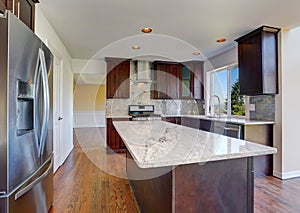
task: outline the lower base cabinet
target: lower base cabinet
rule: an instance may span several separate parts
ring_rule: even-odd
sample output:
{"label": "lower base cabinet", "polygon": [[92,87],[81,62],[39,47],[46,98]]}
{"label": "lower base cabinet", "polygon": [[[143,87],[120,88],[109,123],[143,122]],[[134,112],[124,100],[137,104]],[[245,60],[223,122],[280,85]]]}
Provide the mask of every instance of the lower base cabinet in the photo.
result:
{"label": "lower base cabinet", "polygon": [[213,122],[209,120],[204,120],[195,118],[191,118],[183,117],[181,119],[181,125],[196,129],[202,130],[203,131],[212,132],[212,126]]}
{"label": "lower base cabinet", "polygon": [[[273,124],[257,125],[246,125],[230,123],[221,122],[195,118],[181,117],[181,124],[188,127],[201,130],[224,135],[231,137],[237,138],[273,147]],[[254,157],[253,162],[254,166],[255,176],[256,177],[268,176],[273,174],[273,155],[266,155],[262,156]]]}
{"label": "lower base cabinet", "polygon": [[181,125],[181,117],[163,117],[162,120],[168,122],[176,124]]}
{"label": "lower base cabinet", "polygon": [[112,118],[107,118],[107,123],[106,127],[107,131],[107,137],[106,135],[107,141],[107,152],[110,153],[116,152],[119,153],[125,153],[126,151],[126,147],[118,133],[115,128],[113,124],[113,121],[129,121],[129,119],[127,118],[116,118],[118,119]]}
{"label": "lower base cabinet", "polygon": [[172,167],[144,168],[139,168],[128,150],[126,153],[126,172],[141,212],[154,213],[189,212],[246,212],[248,213],[253,212],[254,198],[254,185],[252,157],[208,162],[203,164],[189,164]]}

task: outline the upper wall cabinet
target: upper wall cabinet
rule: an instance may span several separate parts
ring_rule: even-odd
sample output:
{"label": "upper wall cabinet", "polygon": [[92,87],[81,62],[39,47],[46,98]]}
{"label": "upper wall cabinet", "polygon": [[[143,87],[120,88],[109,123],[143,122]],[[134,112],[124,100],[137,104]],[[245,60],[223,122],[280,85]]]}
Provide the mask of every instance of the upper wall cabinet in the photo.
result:
{"label": "upper wall cabinet", "polygon": [[35,3],[39,3],[38,2],[37,0],[18,0],[16,1],[18,6],[16,11],[18,15],[18,16],[28,27],[34,31],[35,21]]}
{"label": "upper wall cabinet", "polygon": [[118,58],[110,58],[106,57],[105,60],[107,64],[106,88],[106,98],[109,99],[128,99],[130,96],[130,59]]}
{"label": "upper wall cabinet", "polygon": [[33,31],[34,31],[35,17],[35,3],[39,3],[39,1],[37,0],[0,0],[0,10],[3,14],[5,10],[9,10],[13,13],[23,22]]}
{"label": "upper wall cabinet", "polygon": [[263,26],[247,34],[236,40],[238,43],[238,56],[239,70],[240,92],[241,95],[250,95],[248,96],[267,94],[278,94],[278,33],[281,30],[278,28],[271,27]]}
{"label": "upper wall cabinet", "polygon": [[154,99],[178,99],[179,93],[178,73],[179,69],[179,63],[160,61],[156,61],[152,63],[154,68],[153,74],[153,78],[155,82],[152,89],[151,90],[151,98]]}
{"label": "upper wall cabinet", "polygon": [[5,0],[0,0],[0,13],[4,13],[5,9],[6,11],[7,5],[7,1]]}
{"label": "upper wall cabinet", "polygon": [[187,61],[189,62],[184,62],[181,64],[181,68],[179,72],[180,86],[180,94],[179,98],[182,99],[204,99],[204,93],[203,78],[204,80],[203,74],[204,76],[203,67],[203,61]]}
{"label": "upper wall cabinet", "polygon": [[180,63],[175,62],[157,61],[153,62],[154,67],[153,76],[154,83],[151,92],[151,98],[154,99],[204,99],[203,74],[203,61],[191,61]]}

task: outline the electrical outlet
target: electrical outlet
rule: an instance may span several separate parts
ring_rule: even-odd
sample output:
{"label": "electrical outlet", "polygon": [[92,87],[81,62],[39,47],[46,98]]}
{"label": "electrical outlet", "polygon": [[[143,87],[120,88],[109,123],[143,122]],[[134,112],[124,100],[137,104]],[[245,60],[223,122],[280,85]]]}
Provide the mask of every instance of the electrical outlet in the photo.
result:
{"label": "electrical outlet", "polygon": [[249,109],[249,111],[255,111],[255,104],[250,104]]}

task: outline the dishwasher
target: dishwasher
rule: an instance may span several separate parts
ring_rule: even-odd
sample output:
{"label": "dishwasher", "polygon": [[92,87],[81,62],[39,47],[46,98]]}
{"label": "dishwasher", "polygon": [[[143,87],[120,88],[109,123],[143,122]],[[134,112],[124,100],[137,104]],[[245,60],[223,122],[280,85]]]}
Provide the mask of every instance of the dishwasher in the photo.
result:
{"label": "dishwasher", "polygon": [[243,133],[243,125],[235,124],[231,123],[217,122],[213,122],[212,131],[213,133],[225,135],[226,136],[235,138],[239,139],[243,139],[244,138]]}

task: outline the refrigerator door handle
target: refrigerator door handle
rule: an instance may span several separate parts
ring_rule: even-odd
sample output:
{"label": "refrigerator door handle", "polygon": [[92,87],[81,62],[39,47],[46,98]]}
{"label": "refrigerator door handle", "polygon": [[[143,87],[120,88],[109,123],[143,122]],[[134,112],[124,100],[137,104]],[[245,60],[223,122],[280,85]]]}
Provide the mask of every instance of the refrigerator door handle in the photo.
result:
{"label": "refrigerator door handle", "polygon": [[41,48],[39,51],[41,66],[42,82],[44,95],[43,112],[43,116],[41,132],[40,139],[40,145],[39,156],[41,157],[43,154],[46,142],[47,130],[48,130],[49,116],[50,106],[49,108],[50,103],[49,94],[49,88],[48,81],[47,70],[46,65],[44,52]]}
{"label": "refrigerator door handle", "polygon": [[34,86],[35,84],[34,95],[35,104],[34,109],[34,122],[35,136],[35,140],[39,149],[40,149],[40,120],[39,109],[38,111],[39,106],[37,102],[39,94],[40,86],[40,74],[41,70],[40,61],[40,56],[38,55],[37,59],[35,72],[34,79]]}
{"label": "refrigerator door handle", "polygon": [[[32,182],[30,184],[23,188],[15,194],[15,200],[19,199],[21,197],[29,191],[37,184],[43,180],[49,173],[50,172],[53,165],[53,161],[51,156],[50,160],[50,164],[46,170],[45,172]],[[47,161],[46,164],[48,163]]]}

